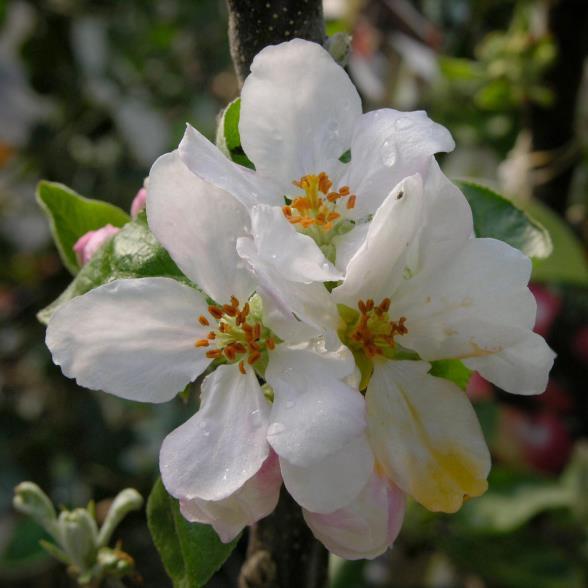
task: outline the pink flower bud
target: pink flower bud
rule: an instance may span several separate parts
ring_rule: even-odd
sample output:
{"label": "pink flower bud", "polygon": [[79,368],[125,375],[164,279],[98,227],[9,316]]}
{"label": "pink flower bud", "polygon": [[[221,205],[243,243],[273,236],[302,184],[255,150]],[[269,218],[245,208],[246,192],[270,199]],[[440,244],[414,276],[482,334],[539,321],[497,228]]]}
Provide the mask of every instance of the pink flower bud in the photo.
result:
{"label": "pink flower bud", "polygon": [[99,229],[88,232],[78,239],[78,241],[74,244],[73,249],[76,255],[78,262],[82,266],[89,262],[97,250],[110,238],[114,235],[119,232],[120,229],[109,224],[107,224]]}
{"label": "pink flower bud", "polygon": [[136,218],[139,213],[146,208],[147,193],[147,189],[143,186],[137,193],[132,202],[131,207],[131,214],[132,218]]}

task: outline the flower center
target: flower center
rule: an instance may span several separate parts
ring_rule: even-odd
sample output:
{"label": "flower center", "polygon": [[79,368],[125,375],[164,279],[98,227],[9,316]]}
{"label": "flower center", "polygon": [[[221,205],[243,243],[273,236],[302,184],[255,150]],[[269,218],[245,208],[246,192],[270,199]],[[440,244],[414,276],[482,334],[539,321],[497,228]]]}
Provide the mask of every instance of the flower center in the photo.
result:
{"label": "flower center", "polygon": [[340,332],[342,339],[352,350],[363,352],[367,358],[371,359],[378,356],[390,357],[396,345],[395,337],[405,335],[408,331],[405,325],[407,319],[403,316],[397,321],[391,320],[388,313],[391,302],[389,298],[385,298],[377,306],[372,299],[358,301],[359,312],[347,307],[340,308],[340,312],[343,323]]}
{"label": "flower center", "polygon": [[213,326],[216,322],[216,329],[211,330],[205,339],[200,339],[195,342],[195,347],[213,347],[205,353],[208,358],[220,360],[229,363],[238,363],[241,374],[246,374],[246,363],[264,371],[267,361],[268,352],[274,349],[277,342],[275,337],[269,329],[262,324],[260,309],[252,310],[252,304],[257,306],[255,297],[241,306],[240,301],[234,296],[230,296],[231,303],[223,305],[209,305],[208,310],[211,320],[204,315],[199,316],[198,321],[203,326]]}
{"label": "flower center", "polygon": [[336,191],[332,189],[333,183],[324,171],[317,175],[306,175],[292,183],[305,193],[288,199],[282,209],[286,219],[300,231],[312,237],[319,246],[329,245],[333,236],[344,233],[351,229],[352,223],[343,217],[339,209],[345,200],[345,209],[350,210],[355,207],[356,195],[351,193],[349,186],[342,186]]}

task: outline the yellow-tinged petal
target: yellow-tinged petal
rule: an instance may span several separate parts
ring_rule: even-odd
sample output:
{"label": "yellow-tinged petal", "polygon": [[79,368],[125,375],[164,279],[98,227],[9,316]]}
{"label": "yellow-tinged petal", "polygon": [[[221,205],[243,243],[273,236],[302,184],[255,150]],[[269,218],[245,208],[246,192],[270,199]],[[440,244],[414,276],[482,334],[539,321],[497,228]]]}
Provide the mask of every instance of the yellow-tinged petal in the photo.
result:
{"label": "yellow-tinged petal", "polygon": [[465,498],[481,495],[487,488],[486,478],[490,468],[490,456],[474,411],[465,394],[454,383],[428,375],[429,363],[417,361],[377,362],[366,396],[368,419],[368,433],[377,460],[384,471],[398,486],[431,511],[455,512],[460,508]]}

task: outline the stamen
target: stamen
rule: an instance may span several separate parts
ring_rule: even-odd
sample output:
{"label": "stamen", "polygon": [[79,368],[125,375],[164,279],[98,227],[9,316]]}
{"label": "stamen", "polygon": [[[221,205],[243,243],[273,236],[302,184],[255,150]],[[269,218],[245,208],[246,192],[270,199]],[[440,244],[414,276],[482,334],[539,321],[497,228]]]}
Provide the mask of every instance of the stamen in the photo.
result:
{"label": "stamen", "polygon": [[351,195],[353,196],[350,196],[347,202],[346,207],[348,209],[352,209],[355,207],[356,201],[356,195]]}
{"label": "stamen", "polygon": [[216,333],[214,331],[210,331],[208,334],[207,338],[210,340],[212,340],[216,339]]}
{"label": "stamen", "polygon": [[208,347],[209,345],[209,341],[206,339],[200,339],[196,341],[194,345],[198,348],[203,347]]}
{"label": "stamen", "polygon": [[253,351],[249,356],[246,362],[250,365],[254,365],[261,357],[261,353],[258,351]]}
{"label": "stamen", "polygon": [[231,297],[231,304],[234,308],[238,308],[240,305],[239,301],[234,295],[232,296]]}
{"label": "stamen", "polygon": [[213,359],[219,358],[222,354],[222,350],[220,349],[214,349],[206,352],[206,357]]}
{"label": "stamen", "polygon": [[246,371],[245,367],[244,362],[242,359],[239,363],[239,369],[241,373],[241,374],[246,375]]}
{"label": "stamen", "polygon": [[275,349],[275,343],[274,339],[270,337],[266,340],[266,344],[268,348],[268,349],[272,350]]}
{"label": "stamen", "polygon": [[204,315],[200,315],[198,318],[199,323],[203,326],[209,326],[210,324],[208,320]]}
{"label": "stamen", "polygon": [[209,312],[215,319],[220,320],[224,314],[222,309],[214,305],[210,305],[208,308]]}

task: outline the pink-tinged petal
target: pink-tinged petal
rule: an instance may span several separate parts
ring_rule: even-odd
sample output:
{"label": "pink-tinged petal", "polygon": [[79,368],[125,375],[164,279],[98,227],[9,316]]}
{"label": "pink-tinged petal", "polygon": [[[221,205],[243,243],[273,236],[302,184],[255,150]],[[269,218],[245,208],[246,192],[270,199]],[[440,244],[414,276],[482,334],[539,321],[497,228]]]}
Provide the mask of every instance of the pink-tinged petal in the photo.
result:
{"label": "pink-tinged petal", "polygon": [[331,454],[323,460],[304,467],[294,465],[280,457],[280,464],[284,483],[288,491],[298,504],[309,511],[317,513],[328,513],[343,507],[351,502],[360,492],[370,478],[374,465],[374,459],[372,451],[365,435],[361,435],[351,441],[339,451]]}
{"label": "pink-tinged petal", "polygon": [[371,298],[378,301],[390,296],[402,278],[408,250],[423,221],[423,189],[421,177],[416,175],[405,179],[392,190],[370,223],[365,239],[355,254],[348,263],[346,276],[342,284],[333,290],[334,297],[339,302],[355,308],[359,300]]}
{"label": "pink-tinged petal", "polygon": [[524,339],[530,331],[534,322],[536,303],[527,286],[531,268],[530,260],[517,250],[499,240],[471,238],[451,260],[411,276],[401,282],[393,296],[390,314],[393,321],[405,317],[408,332],[399,339],[400,344],[417,352],[424,360],[480,358],[498,353]]}
{"label": "pink-tinged petal", "polygon": [[323,514],[303,511],[305,520],[315,536],[332,553],[347,560],[372,559],[384,553],[394,542],[401,528],[404,517],[406,500],[403,492],[391,482],[385,480],[374,473],[359,495],[348,505],[331,513]]}
{"label": "pink-tinged petal", "polygon": [[245,302],[254,289],[253,277],[237,254],[236,241],[239,236],[245,234],[249,227],[249,219],[245,208],[229,194],[201,180],[184,165],[176,151],[162,156],[156,161],[150,172],[147,211],[150,228],[184,273],[218,303],[227,303],[233,295]]}
{"label": "pink-tinged petal", "polygon": [[132,218],[136,218],[140,212],[146,208],[147,198],[147,188],[143,187],[137,192],[131,204],[131,214]]}
{"label": "pink-tinged petal", "polygon": [[298,466],[306,466],[316,463],[337,452],[364,431],[366,425],[364,399],[360,392],[342,381],[354,373],[355,367],[352,354],[343,345],[337,352],[329,352],[306,345],[291,347],[282,344],[271,352],[265,378],[275,392],[268,431],[268,441],[279,456]]}
{"label": "pink-tinged petal", "polygon": [[82,266],[88,263],[94,255],[104,244],[108,240],[120,231],[120,228],[108,224],[99,229],[87,232],[77,240],[73,247],[78,263]]}
{"label": "pink-tinged petal", "polygon": [[198,499],[186,500],[180,500],[180,511],[187,521],[208,524],[214,528],[222,542],[227,543],[233,540],[247,525],[251,525],[273,512],[278,502],[282,481],[278,459],[275,453],[271,452],[259,471],[240,488],[227,498],[217,501],[207,501]]}
{"label": "pink-tinged petal", "polygon": [[255,58],[242,90],[239,130],[243,148],[256,167],[257,173],[279,181],[284,195],[292,192],[292,181],[300,179],[303,175],[322,172],[330,173],[341,166],[338,158],[349,149],[354,122],[361,113],[361,102],[356,90],[346,73],[320,45],[299,39],[295,39],[279,45],[266,47]]}
{"label": "pink-tinged petal", "polygon": [[181,500],[189,501],[197,498],[208,501],[216,501],[227,498],[234,493],[256,474],[269,454],[269,446],[265,438],[270,407],[252,370],[248,368],[244,376],[236,364],[220,366],[204,380],[201,389],[201,408],[196,414],[166,437],[160,450],[160,469],[164,485],[171,495]]}
{"label": "pink-tinged petal", "polygon": [[530,331],[526,336],[516,343],[494,354],[480,357],[473,357],[463,360],[466,366],[479,372],[483,377],[504,390],[513,394],[528,395],[541,394],[546,388],[550,371],[553,365],[556,355],[550,348],[542,337]]}
{"label": "pink-tinged petal", "polygon": [[486,478],[490,469],[490,456],[475,413],[465,393],[451,382],[428,374],[430,364],[418,361],[389,361],[376,364],[366,395],[368,422],[368,433],[376,458],[386,475],[404,491],[431,511],[456,512],[461,506],[465,497],[481,495],[487,488]]}
{"label": "pink-tinged petal", "polygon": [[180,157],[189,170],[206,182],[232,195],[247,208],[257,203],[265,203],[279,205],[283,204],[283,191],[279,185],[270,178],[262,178],[252,170],[233,163],[214,145],[194,128],[188,125],[184,136],[179,147]]}
{"label": "pink-tinged petal", "polygon": [[388,195],[391,189],[405,177],[418,173],[424,176],[435,153],[451,151],[456,146],[450,134],[445,128],[429,119],[424,111],[402,112],[391,109],[381,109],[364,114],[356,120],[351,145],[352,157],[347,174],[342,181],[350,186],[352,191],[357,195],[357,201],[353,213],[356,219],[375,212]]}
{"label": "pink-tinged petal", "polygon": [[50,321],[47,329],[46,342],[56,363],[67,377],[75,378],[81,386],[114,394],[123,398],[147,402],[163,402],[172,398],[201,373],[210,362],[201,348],[194,348],[195,341],[206,336],[207,332],[197,321],[198,315],[206,312],[206,304],[199,292],[172,279],[166,278],[142,278],[113,281],[72,300],[58,309]]}

